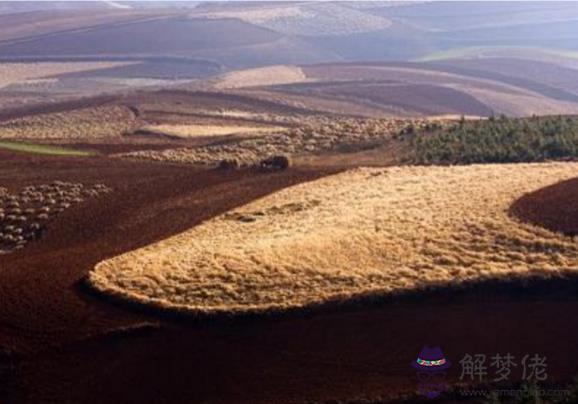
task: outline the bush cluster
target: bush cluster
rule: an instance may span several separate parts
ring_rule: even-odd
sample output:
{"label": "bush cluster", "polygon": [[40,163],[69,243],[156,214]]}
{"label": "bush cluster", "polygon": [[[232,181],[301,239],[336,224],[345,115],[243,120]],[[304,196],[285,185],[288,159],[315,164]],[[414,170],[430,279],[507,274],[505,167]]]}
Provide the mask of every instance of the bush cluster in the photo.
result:
{"label": "bush cluster", "polygon": [[10,194],[6,188],[0,188],[0,254],[23,248],[29,242],[40,238],[45,229],[47,222],[56,215],[76,204],[83,202],[87,198],[97,197],[102,194],[108,193],[112,190],[103,184],[97,184],[92,187],[86,187],[82,184],[58,181],[52,183],[25,187],[19,194]]}
{"label": "bush cluster", "polygon": [[511,118],[503,117],[495,117],[482,121],[467,121],[463,119],[454,125],[444,128],[437,128],[432,131],[422,130],[413,137],[414,152],[418,163],[429,164],[449,163],[454,164],[522,162],[574,159],[578,156],[578,117],[562,116],[557,116],[522,118]]}

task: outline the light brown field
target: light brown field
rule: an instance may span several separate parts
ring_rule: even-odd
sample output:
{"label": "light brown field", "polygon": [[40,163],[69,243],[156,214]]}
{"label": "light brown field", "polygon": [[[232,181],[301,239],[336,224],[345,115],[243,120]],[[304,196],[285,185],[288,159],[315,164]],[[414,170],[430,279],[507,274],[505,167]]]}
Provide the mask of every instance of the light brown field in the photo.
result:
{"label": "light brown field", "polygon": [[130,109],[120,106],[105,106],[57,113],[36,115],[15,119],[0,123],[0,138],[49,140],[54,139],[93,139],[107,137],[117,137],[130,132],[139,125],[138,120]]}
{"label": "light brown field", "polygon": [[229,73],[218,79],[216,87],[220,89],[228,89],[258,86],[273,85],[295,83],[310,81],[299,67],[295,66],[281,65],[276,66],[270,66],[237,71]]}
{"label": "light brown field", "polygon": [[10,84],[26,82],[27,81],[70,73],[103,69],[135,64],[135,62],[43,62],[39,63],[0,63],[0,88]]}
{"label": "light brown field", "polygon": [[90,275],[91,286],[105,293],[159,308],[195,313],[236,313],[291,309],[368,296],[382,295],[434,286],[454,285],[469,281],[535,275],[549,277],[568,271],[578,271],[578,245],[576,240],[516,221],[507,214],[510,203],[525,193],[577,175],[578,163],[547,163],[540,164],[480,165],[449,167],[404,167],[372,169],[362,168],[286,189],[215,218],[179,235],[99,263]]}
{"label": "light brown field", "polygon": [[182,138],[192,138],[218,136],[223,136],[237,134],[249,134],[253,135],[261,133],[270,133],[284,130],[285,129],[280,127],[254,126],[242,126],[238,125],[234,126],[206,125],[152,125],[143,127],[143,129],[152,132]]}

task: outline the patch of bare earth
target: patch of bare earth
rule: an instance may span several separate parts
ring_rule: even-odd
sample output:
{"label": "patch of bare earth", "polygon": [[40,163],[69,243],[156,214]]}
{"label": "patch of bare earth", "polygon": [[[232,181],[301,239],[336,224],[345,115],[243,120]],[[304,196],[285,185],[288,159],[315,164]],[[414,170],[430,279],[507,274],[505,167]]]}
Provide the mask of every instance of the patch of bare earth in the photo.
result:
{"label": "patch of bare earth", "polygon": [[512,214],[523,221],[547,228],[552,231],[559,232],[571,236],[578,236],[578,179],[575,178],[570,180],[561,182],[544,188],[528,194],[524,195],[513,204],[511,210]]}

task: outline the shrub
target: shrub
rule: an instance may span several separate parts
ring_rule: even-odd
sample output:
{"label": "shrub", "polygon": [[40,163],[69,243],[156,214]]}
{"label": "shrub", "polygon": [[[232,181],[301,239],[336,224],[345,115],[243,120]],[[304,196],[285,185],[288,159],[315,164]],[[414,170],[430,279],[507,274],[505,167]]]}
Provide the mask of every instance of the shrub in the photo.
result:
{"label": "shrub", "polygon": [[261,168],[265,169],[274,170],[285,170],[291,166],[291,161],[289,157],[284,155],[275,155],[261,161],[260,164]]}
{"label": "shrub", "polygon": [[224,159],[219,162],[218,168],[222,170],[234,170],[238,169],[240,165],[238,160],[236,159]]}

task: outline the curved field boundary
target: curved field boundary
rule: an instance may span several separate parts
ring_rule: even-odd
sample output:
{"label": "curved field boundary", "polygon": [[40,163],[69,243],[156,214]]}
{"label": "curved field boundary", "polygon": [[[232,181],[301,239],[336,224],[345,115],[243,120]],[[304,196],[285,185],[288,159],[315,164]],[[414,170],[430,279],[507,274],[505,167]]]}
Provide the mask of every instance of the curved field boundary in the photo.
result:
{"label": "curved field boundary", "polygon": [[559,235],[512,219],[507,213],[511,203],[522,194],[576,175],[577,163],[540,164],[478,165],[455,167],[404,167],[385,169],[358,169],[286,189],[220,216],[176,236],[99,263],[89,277],[90,284],[100,292],[155,308],[193,314],[239,314],[289,310],[444,286],[457,286],[490,279],[508,279],[527,276],[550,278],[578,270],[578,244]]}
{"label": "curved field boundary", "polygon": [[572,237],[578,236],[578,177],[570,180],[561,182],[547,187],[523,196],[512,205],[511,213],[523,221],[544,227],[552,231],[559,232]]}
{"label": "curved field boundary", "polygon": [[42,115],[52,113],[66,112],[76,110],[102,106],[113,103],[122,99],[123,98],[116,95],[101,95],[103,96],[88,97],[51,103],[43,103],[28,105],[22,107],[3,109],[0,113],[0,122],[19,118],[23,118],[36,115]]}

